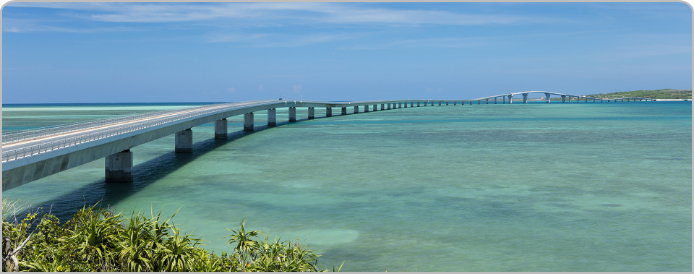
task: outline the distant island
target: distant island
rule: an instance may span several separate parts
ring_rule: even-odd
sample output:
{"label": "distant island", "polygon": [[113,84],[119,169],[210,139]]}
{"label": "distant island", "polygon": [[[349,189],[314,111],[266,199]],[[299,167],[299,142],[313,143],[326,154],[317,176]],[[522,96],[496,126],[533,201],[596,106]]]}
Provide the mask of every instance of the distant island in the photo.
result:
{"label": "distant island", "polygon": [[622,92],[618,92],[602,94],[597,94],[585,95],[590,97],[603,98],[609,99],[629,97],[641,97],[655,99],[692,99],[692,89],[660,89],[658,90],[641,90]]}

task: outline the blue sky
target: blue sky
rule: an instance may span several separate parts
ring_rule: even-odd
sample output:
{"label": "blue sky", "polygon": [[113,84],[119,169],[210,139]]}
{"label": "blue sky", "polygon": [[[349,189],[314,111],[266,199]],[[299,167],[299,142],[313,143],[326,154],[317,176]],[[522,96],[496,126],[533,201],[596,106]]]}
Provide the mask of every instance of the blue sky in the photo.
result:
{"label": "blue sky", "polygon": [[586,94],[647,89],[673,88],[690,89],[692,85],[692,10],[686,3],[38,3],[19,2],[6,4],[2,11],[2,103],[221,102],[302,97],[306,100],[450,99],[469,99],[498,94],[528,90],[541,90],[575,94]]}

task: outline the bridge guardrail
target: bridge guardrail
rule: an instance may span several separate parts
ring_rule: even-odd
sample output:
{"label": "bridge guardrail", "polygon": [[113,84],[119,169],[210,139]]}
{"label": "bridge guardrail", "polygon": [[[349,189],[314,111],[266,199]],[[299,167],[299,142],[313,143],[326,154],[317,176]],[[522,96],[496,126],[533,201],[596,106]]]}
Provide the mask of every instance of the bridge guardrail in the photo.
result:
{"label": "bridge guardrail", "polygon": [[[42,127],[37,129],[30,129],[18,131],[3,132],[2,137],[2,144],[3,144],[26,140],[31,140],[55,134],[72,132],[86,129],[104,126],[143,119],[151,117],[166,115],[172,113],[180,112],[181,108],[175,110],[171,110],[154,112],[137,115],[106,119],[93,121],[46,127]],[[186,110],[192,109],[210,107],[208,106],[199,106],[201,107],[185,108]]]}
{"label": "bridge guardrail", "polygon": [[[7,162],[64,148],[117,135],[172,122],[197,116],[209,114],[216,112],[224,112],[232,109],[254,104],[255,103],[227,103],[227,104],[189,108],[170,111],[156,112],[160,115],[153,115],[153,114],[133,116],[142,118],[160,116],[173,112],[187,111],[186,113],[140,122],[138,123],[100,130],[56,141],[52,141],[2,152],[2,163]],[[62,129],[71,129],[73,125],[68,125]],[[122,122],[128,121],[117,118],[108,120],[118,120]],[[78,128],[86,129],[91,127],[73,127]],[[73,128],[72,130],[63,132],[77,131]],[[138,119],[128,119],[131,121]],[[110,124],[116,124],[115,122]]]}

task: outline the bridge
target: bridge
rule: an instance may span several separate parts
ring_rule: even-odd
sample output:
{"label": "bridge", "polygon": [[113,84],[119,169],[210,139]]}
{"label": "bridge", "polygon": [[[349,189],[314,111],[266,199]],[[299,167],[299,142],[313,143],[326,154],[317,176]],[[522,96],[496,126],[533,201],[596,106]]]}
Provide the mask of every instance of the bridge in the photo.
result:
{"label": "bridge", "polygon": [[[2,191],[14,188],[30,182],[105,157],[105,182],[125,182],[132,181],[133,154],[129,150],[134,147],[175,133],[175,153],[191,153],[193,145],[192,128],[200,125],[215,122],[215,139],[226,139],[228,134],[226,118],[244,114],[244,131],[254,131],[254,112],[267,111],[267,125],[271,127],[276,126],[276,108],[288,108],[289,122],[296,122],[296,107],[308,107],[308,119],[315,119],[315,108],[325,108],[327,117],[333,116],[333,108],[340,109],[341,115],[354,114],[397,109],[410,107],[451,105],[481,103],[489,104],[489,99],[496,103],[498,98],[502,98],[504,103],[512,103],[513,96],[520,94],[523,98],[523,103],[527,103],[528,93],[545,93],[548,103],[551,95],[562,96],[562,103],[567,98],[575,98],[595,101],[603,99],[549,92],[527,91],[466,100],[399,100],[335,102],[269,100],[217,104],[176,110],[155,112],[132,116],[13,132],[2,133]],[[646,98],[621,98],[610,100],[613,102],[620,101],[653,100]]]}
{"label": "bridge", "polygon": [[559,97],[561,97],[562,103],[565,103],[567,98],[571,103],[572,98],[576,98],[577,103],[582,99],[586,102],[588,102],[588,100],[592,100],[592,102],[596,102],[598,99],[601,103],[605,101],[609,102],[613,101],[614,102],[627,100],[627,102],[634,101],[656,101],[653,99],[642,97],[628,97],[613,99],[591,97],[580,95],[572,95],[560,93],[543,91],[525,91],[521,92],[511,93],[491,96],[475,99],[479,102],[484,99],[487,104],[491,98],[496,105],[498,98],[500,98],[504,101],[501,103],[506,103],[507,97],[511,104],[515,95],[519,95],[523,97],[522,100],[523,103],[527,103],[528,99],[528,95],[532,93],[540,93],[546,95],[543,97],[547,103],[550,103],[550,99],[552,95]]}

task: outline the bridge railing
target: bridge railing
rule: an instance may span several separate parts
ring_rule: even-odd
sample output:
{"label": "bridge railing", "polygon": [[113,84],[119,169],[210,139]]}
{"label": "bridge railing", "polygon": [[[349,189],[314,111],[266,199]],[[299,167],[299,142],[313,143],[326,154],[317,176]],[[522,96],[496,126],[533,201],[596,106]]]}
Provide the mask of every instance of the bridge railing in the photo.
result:
{"label": "bridge railing", "polygon": [[3,132],[2,137],[2,144],[12,143],[19,141],[26,141],[40,138],[56,134],[73,132],[93,128],[101,127],[110,125],[135,121],[152,117],[167,115],[186,110],[202,109],[210,106],[202,106],[198,107],[153,112],[136,115],[114,118],[85,122],[45,127],[16,131]]}
{"label": "bridge railing", "polygon": [[[255,104],[255,103],[236,103],[216,105],[182,109],[176,110],[180,112],[184,110],[187,112],[176,115],[169,116],[121,126],[109,128],[69,137],[54,141],[50,141],[25,147],[2,152],[2,163],[48,152],[89,142],[113,136],[156,126],[176,121],[193,117],[228,111],[237,108]],[[157,117],[151,113],[148,115],[138,115],[142,119],[148,117]],[[162,112],[158,112],[160,116],[173,111],[166,111]],[[110,119],[114,121],[120,119]],[[130,121],[137,120],[132,118]],[[85,129],[89,127],[81,127]]]}

